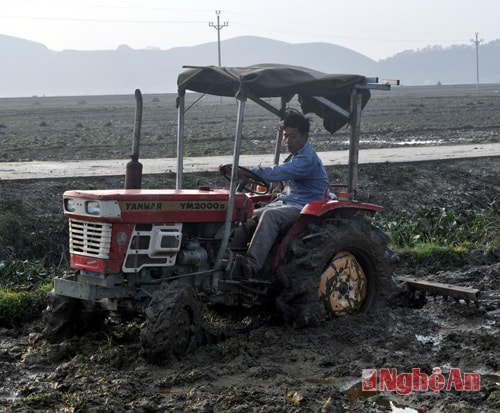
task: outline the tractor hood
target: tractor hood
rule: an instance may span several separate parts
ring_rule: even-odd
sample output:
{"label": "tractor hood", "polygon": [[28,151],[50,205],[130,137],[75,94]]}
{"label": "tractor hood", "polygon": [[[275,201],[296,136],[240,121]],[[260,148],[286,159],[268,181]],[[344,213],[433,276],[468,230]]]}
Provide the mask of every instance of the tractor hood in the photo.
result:
{"label": "tractor hood", "polygon": [[[277,64],[260,64],[247,67],[220,67],[216,66],[194,67],[189,67],[178,76],[178,95],[184,95],[187,90],[219,96],[257,99],[275,97],[279,97],[289,102],[297,93],[303,113],[314,113],[323,119],[325,128],[332,134],[346,124],[349,120],[335,111],[319,103],[314,97],[324,97],[347,111],[350,111],[352,89],[357,85],[363,84],[366,80],[364,76],[348,74],[328,74],[307,68]],[[370,97],[369,89],[362,89],[362,108],[366,105]]]}

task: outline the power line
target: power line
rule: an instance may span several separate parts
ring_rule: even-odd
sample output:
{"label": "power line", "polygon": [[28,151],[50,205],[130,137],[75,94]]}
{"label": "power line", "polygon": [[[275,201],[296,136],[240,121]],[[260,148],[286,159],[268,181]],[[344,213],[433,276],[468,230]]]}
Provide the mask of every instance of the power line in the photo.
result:
{"label": "power line", "polygon": [[223,28],[228,26],[228,22],[224,22],[221,26],[220,21],[220,10],[216,10],[217,19],[217,23],[216,25],[212,22],[209,23],[209,27],[213,27],[217,30],[218,40],[218,65],[220,68],[221,64],[221,58],[220,37],[220,32]]}
{"label": "power line", "polygon": [[97,23],[128,23],[141,24],[146,23],[150,24],[154,23],[161,24],[198,24],[204,22],[199,20],[176,20],[154,19],[117,19],[105,18],[101,19],[91,18],[69,17],[44,17],[38,16],[16,15],[0,15],[0,19],[8,19],[31,20],[35,20],[62,21],[84,22]]}

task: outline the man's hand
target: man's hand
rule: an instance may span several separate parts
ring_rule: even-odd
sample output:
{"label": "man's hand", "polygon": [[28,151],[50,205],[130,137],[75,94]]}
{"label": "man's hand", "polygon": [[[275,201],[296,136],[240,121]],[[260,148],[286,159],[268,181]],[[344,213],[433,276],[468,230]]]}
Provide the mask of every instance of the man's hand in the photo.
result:
{"label": "man's hand", "polygon": [[218,171],[221,176],[222,176],[226,175],[224,173],[224,164],[220,164],[218,167]]}

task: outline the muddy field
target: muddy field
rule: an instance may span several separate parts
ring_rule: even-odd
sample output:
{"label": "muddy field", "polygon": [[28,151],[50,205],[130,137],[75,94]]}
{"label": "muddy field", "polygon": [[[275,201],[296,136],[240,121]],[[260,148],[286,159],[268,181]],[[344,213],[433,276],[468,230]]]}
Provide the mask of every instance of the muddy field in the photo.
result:
{"label": "muddy field", "polygon": [[[399,412],[497,412],[500,408],[500,277],[499,250],[493,250],[488,254],[478,251],[472,254],[466,268],[437,263],[432,268],[410,267],[400,261],[395,272],[457,285],[477,288],[482,292],[477,305],[438,298],[416,303],[396,293],[377,313],[344,317],[325,322],[316,327],[301,329],[275,323],[265,312],[248,312],[238,317],[207,312],[207,316],[240,327],[255,323],[255,328],[225,340],[198,348],[187,356],[161,367],[147,364],[141,356],[138,335],[141,319],[120,326],[110,325],[103,331],[51,344],[41,338],[42,322],[0,331],[0,411],[11,412]],[[457,90],[443,94],[424,88],[412,95],[391,91],[391,97],[376,96],[364,127],[365,145],[398,145],[404,142],[498,142],[500,127],[497,88],[482,92]],[[384,212],[389,217],[405,211],[409,214],[432,206],[453,209],[498,209],[500,186],[500,158],[494,157],[433,162],[361,165],[359,173],[360,199],[386,206]],[[84,123],[75,146],[66,139],[45,152],[43,143],[49,139],[44,135],[37,144],[28,139],[15,147],[10,122],[0,120],[6,126],[0,129],[4,160],[56,159],[74,151],[86,158],[92,156],[97,144],[103,158],[123,157],[125,144],[129,147],[132,121],[123,126],[122,143],[82,142],[88,125]],[[123,187],[123,177],[101,177],[69,180],[0,181],[0,196],[31,205],[45,205],[44,214],[59,214],[60,196],[65,189]],[[379,373],[395,370],[400,378],[399,390],[362,391],[362,372],[374,368]],[[436,385],[417,391],[405,392],[404,373],[412,373],[416,368],[430,380],[441,372],[449,388]],[[477,390],[462,391],[456,380],[450,386],[450,371],[462,373],[479,373],[480,385]],[[143,179],[144,187],[173,187],[174,179],[171,175],[150,176]],[[186,178],[193,185],[224,185],[215,172]],[[343,181],[346,167],[331,167],[329,173],[331,182]],[[144,153],[149,151],[148,139],[165,143],[165,128],[155,136],[147,135]],[[46,120],[47,124],[68,123],[75,127],[75,118],[68,115],[67,120]],[[79,107],[91,106],[92,98],[87,98]],[[190,151],[199,152],[199,145],[193,142]],[[256,140],[249,148],[261,148]],[[318,138],[316,143],[322,150],[323,141]],[[125,108],[129,117],[133,104]],[[216,110],[207,105],[205,111]],[[19,119],[19,126],[28,121]]]}
{"label": "muddy field", "polygon": [[[132,89],[130,96],[68,97],[39,97],[12,99],[0,99],[0,162],[37,161],[57,161],[63,159],[125,159],[130,154],[134,123],[135,101]],[[373,91],[371,99],[362,114],[362,148],[370,148],[407,145],[423,145],[498,142],[498,133],[500,106],[500,85],[484,85],[478,90],[473,86],[407,87],[394,88],[390,91]],[[193,94],[186,97],[186,156],[231,155],[237,110],[235,99],[206,96],[193,105],[200,96]],[[140,156],[144,158],[176,157],[177,114],[174,94],[166,95],[143,95],[144,102]],[[249,100],[247,107],[243,134],[242,153],[273,153],[277,125],[274,116]],[[346,149],[350,133],[345,127],[332,136],[324,130],[319,120],[313,118],[311,141],[319,152]],[[297,107],[297,100],[291,100],[290,107]],[[269,99],[270,103],[279,106],[278,102]]]}

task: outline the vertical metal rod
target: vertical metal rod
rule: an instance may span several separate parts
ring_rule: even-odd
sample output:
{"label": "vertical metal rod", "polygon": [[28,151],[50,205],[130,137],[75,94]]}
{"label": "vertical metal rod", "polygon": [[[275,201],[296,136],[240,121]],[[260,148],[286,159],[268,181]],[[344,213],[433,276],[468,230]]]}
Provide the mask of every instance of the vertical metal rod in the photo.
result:
{"label": "vertical metal rod", "polygon": [[182,189],[183,169],[184,147],[184,129],[185,107],[185,95],[183,94],[178,97],[178,119],[177,142],[177,166],[176,185],[176,189]]}
{"label": "vertical metal rod", "polygon": [[351,114],[350,123],[351,131],[349,153],[348,176],[348,196],[350,201],[354,200],[354,193],[357,188],[358,162],[359,150],[361,116],[362,96],[361,90],[354,88],[351,94]]}
{"label": "vertical metal rod", "polygon": [[220,32],[221,28],[220,23],[220,15],[219,17],[220,12],[218,13],[217,14],[217,29],[218,47],[218,66],[221,67],[221,55],[220,38]]}
{"label": "vertical metal rod", "polygon": [[238,111],[235,135],[235,143],[233,157],[233,161],[230,187],[230,191],[227,208],[226,215],[223,238],[216,258],[215,267],[217,268],[221,265],[222,259],[226,251],[231,231],[231,225],[235,201],[236,190],[238,183],[238,170],[242,134],[244,113],[245,109],[246,97],[242,98],[238,97]]}
{"label": "vertical metal rod", "polygon": [[[274,165],[278,165],[279,163],[279,159],[281,152],[281,148],[283,131],[279,128],[277,133],[277,137],[275,149],[274,160]],[[280,117],[280,121],[283,120],[286,108],[286,100],[283,96],[281,99]]]}
{"label": "vertical metal rod", "polygon": [[218,65],[220,68],[221,64],[221,55],[220,36],[220,32],[223,28],[228,26],[228,22],[224,22],[221,26],[220,21],[220,10],[216,10],[217,22],[216,26],[213,22],[209,22],[209,27],[213,27],[217,30],[218,42]]}
{"label": "vertical metal rod", "polygon": [[[212,21],[209,23],[209,27],[214,27],[217,31],[218,54],[218,66],[221,67],[221,51],[220,36],[220,32],[223,28],[228,26],[228,22],[224,22],[221,26],[220,21],[220,10],[216,10],[217,19],[217,23],[215,26]],[[220,104],[222,104],[222,96],[220,96],[219,101]]]}
{"label": "vertical metal rod", "polygon": [[143,106],[143,102],[142,95],[140,89],[136,89],[135,91],[136,109],[135,113],[134,132],[134,137],[132,145],[132,159],[137,161],[139,157],[140,138],[142,119]]}
{"label": "vertical metal rod", "polygon": [[479,50],[477,37],[478,33],[476,33],[476,87],[478,90],[479,86]]}
{"label": "vertical metal rod", "polygon": [[142,95],[140,89],[135,90],[136,109],[135,113],[134,132],[132,146],[131,162],[130,160],[126,165],[125,184],[125,189],[140,189],[142,185],[142,172],[143,168],[142,164],[138,161],[139,157],[140,140],[142,119],[143,103]]}
{"label": "vertical metal rod", "polygon": [[478,32],[476,32],[475,35],[475,39],[471,39],[471,43],[472,41],[475,45],[476,57],[476,88],[479,89],[479,46],[482,41],[483,43],[483,39],[479,40],[478,37]]}

